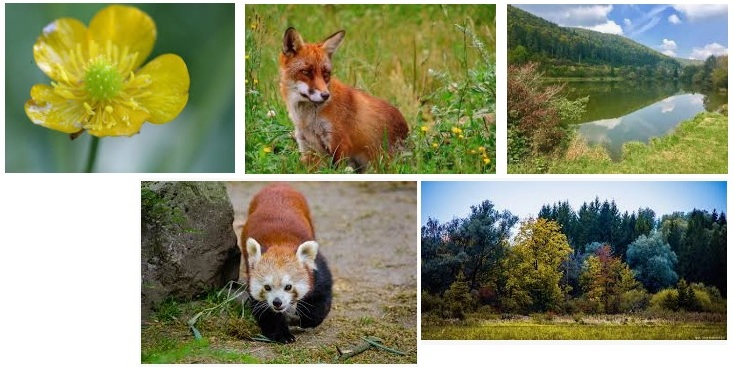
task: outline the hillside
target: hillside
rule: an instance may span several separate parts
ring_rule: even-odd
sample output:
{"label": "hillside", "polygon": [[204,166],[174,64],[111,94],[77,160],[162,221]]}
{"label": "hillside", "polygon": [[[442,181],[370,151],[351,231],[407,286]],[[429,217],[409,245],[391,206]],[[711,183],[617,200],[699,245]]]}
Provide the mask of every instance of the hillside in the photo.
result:
{"label": "hillside", "polygon": [[540,62],[543,70],[562,74],[580,75],[578,68],[595,71],[600,76],[626,76],[631,72],[644,77],[673,75],[681,66],[676,60],[648,47],[621,36],[577,28],[562,27],[515,7],[508,5],[508,63],[517,64],[532,61]]}

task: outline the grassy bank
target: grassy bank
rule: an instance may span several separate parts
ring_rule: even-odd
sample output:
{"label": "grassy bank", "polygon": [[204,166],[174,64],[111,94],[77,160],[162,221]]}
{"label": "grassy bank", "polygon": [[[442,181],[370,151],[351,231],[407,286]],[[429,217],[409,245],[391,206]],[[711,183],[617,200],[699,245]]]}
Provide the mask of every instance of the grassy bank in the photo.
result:
{"label": "grassy bank", "polygon": [[484,320],[455,325],[448,324],[440,325],[422,325],[422,339],[428,340],[590,340],[726,340],[726,321],[724,315],[720,315],[719,320],[671,320],[623,315],[604,315],[606,316],[566,317],[557,317],[545,322],[529,317],[520,317],[509,320]]}
{"label": "grassy bank", "polygon": [[543,81],[551,83],[552,82],[603,82],[617,82],[626,80],[622,77],[543,77]]}
{"label": "grassy bank", "polygon": [[[338,355],[337,346],[342,350],[352,349],[362,342],[362,336],[374,336],[383,340],[383,344],[404,352],[402,356],[378,350],[373,348],[346,360],[347,363],[416,363],[417,356],[415,323],[410,328],[403,325],[406,318],[415,319],[415,310],[397,306],[385,309],[382,318],[363,316],[355,320],[351,317],[343,316],[336,310],[318,328],[292,331],[297,339],[294,343],[285,345],[254,340],[261,332],[250,312],[249,307],[242,308],[236,300],[200,318],[195,324],[203,338],[196,340],[186,322],[202,310],[217,306],[222,299],[212,295],[205,300],[183,303],[166,301],[152,318],[143,324],[141,332],[141,363],[183,363],[192,364],[247,363],[277,363],[281,364],[304,363],[335,363]],[[389,301],[396,303],[416,297],[414,292],[410,294],[401,294]],[[342,308],[350,308],[346,303]]]}
{"label": "grassy bank", "polygon": [[622,159],[618,162],[613,162],[603,148],[599,146],[589,147],[577,137],[564,156],[560,158],[540,157],[522,164],[508,166],[508,173],[629,173],[650,174],[701,173],[718,174],[727,173],[728,167],[727,159],[728,149],[728,116],[718,113],[701,113],[692,119],[681,123],[672,134],[659,138],[652,139],[649,144],[631,142],[624,145]]}
{"label": "grassy bank", "polygon": [[[340,29],[346,30],[345,39],[333,57],[333,76],[345,83],[370,93],[395,105],[405,117],[410,130],[404,150],[393,157],[385,157],[371,166],[370,173],[495,173],[495,152],[495,9],[495,5],[245,5],[247,30],[245,40],[246,57],[245,136],[246,142],[245,166],[246,173],[308,173],[300,162],[291,122],[279,92],[278,59],[284,31],[289,26],[294,26],[307,42],[318,42]],[[351,172],[343,165],[334,168],[324,163],[315,173],[340,173]]]}

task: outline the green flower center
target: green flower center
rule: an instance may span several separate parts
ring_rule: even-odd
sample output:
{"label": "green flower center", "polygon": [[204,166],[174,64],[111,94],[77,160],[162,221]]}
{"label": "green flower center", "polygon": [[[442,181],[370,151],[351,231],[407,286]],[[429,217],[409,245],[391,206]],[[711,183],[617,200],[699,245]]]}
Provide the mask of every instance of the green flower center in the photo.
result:
{"label": "green flower center", "polygon": [[94,101],[104,101],[109,100],[117,96],[123,88],[123,81],[122,76],[118,70],[104,57],[100,56],[92,60],[88,64],[84,78],[85,88]]}

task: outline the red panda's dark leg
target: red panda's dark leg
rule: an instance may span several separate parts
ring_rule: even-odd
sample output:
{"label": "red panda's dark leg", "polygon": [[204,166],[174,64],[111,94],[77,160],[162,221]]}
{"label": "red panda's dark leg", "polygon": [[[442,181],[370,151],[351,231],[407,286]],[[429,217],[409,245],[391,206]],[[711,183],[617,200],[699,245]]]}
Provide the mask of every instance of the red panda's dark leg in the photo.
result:
{"label": "red panda's dark leg", "polygon": [[[275,312],[268,308],[257,317],[257,322],[261,329],[263,335],[272,340],[285,344],[295,342],[295,337],[290,332],[288,326],[288,320],[284,314]],[[257,307],[253,307],[253,309],[257,309]]]}

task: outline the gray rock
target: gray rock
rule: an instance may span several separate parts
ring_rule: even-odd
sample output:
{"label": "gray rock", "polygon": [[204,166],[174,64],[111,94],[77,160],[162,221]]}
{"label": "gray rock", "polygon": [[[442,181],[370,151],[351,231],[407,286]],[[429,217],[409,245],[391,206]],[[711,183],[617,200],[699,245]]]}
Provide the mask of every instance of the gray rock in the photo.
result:
{"label": "gray rock", "polygon": [[233,211],[223,184],[219,182],[142,182],[141,187],[141,298],[142,319],[147,319],[153,309],[161,302],[168,298],[188,300],[213,290],[221,289],[229,280],[237,280],[240,256],[232,228]]}

